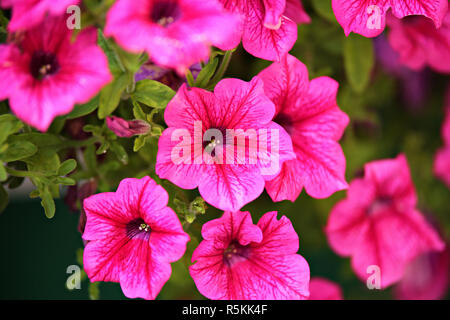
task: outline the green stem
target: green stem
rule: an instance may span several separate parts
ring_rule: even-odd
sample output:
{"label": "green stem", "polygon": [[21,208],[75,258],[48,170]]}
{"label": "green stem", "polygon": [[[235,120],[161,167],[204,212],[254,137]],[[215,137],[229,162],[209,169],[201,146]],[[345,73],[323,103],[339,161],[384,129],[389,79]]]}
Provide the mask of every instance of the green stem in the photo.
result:
{"label": "green stem", "polygon": [[188,84],[190,87],[194,87],[195,86],[195,82],[192,74],[190,70],[188,69],[186,73],[186,79],[188,83]]}
{"label": "green stem", "polygon": [[210,87],[213,87],[210,89],[213,89],[217,83],[221,80],[225,73],[228,67],[231,60],[232,54],[233,54],[233,50],[228,50],[230,51],[226,51],[219,67],[216,73],[212,79],[210,83]]}
{"label": "green stem", "polygon": [[17,170],[7,167],[5,167],[7,173],[13,176],[20,177],[34,177],[38,176],[40,177],[44,177],[44,175],[43,174],[39,172],[25,171]]}

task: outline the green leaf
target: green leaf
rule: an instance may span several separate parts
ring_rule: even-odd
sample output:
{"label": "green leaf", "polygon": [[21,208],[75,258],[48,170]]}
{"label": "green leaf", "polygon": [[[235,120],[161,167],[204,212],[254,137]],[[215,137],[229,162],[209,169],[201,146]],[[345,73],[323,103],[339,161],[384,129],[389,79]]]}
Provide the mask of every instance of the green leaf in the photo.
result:
{"label": "green leaf", "polygon": [[201,88],[205,88],[207,87],[210,80],[214,74],[217,68],[220,59],[214,58],[200,71],[195,82],[195,86]]}
{"label": "green leaf", "polygon": [[111,151],[117,156],[118,160],[122,162],[123,164],[127,164],[128,162],[128,155],[123,147],[123,146],[118,143],[112,143],[110,149],[111,147]]}
{"label": "green leaf", "polygon": [[5,168],[4,167],[3,163],[0,162],[0,182],[5,181],[7,178],[7,173]]}
{"label": "green leaf", "polygon": [[0,115],[0,144],[4,142],[7,138],[8,136],[17,132],[23,127],[23,123],[14,116],[15,115],[9,114],[2,114],[4,115]]}
{"label": "green leaf", "polygon": [[372,39],[355,34],[351,34],[345,41],[344,46],[344,62],[347,78],[352,88],[358,93],[362,93],[369,83],[372,69],[374,65],[374,52]]}
{"label": "green leaf", "polygon": [[59,137],[58,136],[46,133],[24,133],[9,137],[8,142],[27,141],[35,145],[39,149],[36,153],[29,157],[21,159],[23,161],[27,164],[30,171],[40,172],[46,174],[56,174],[60,164],[59,157],[57,153],[60,149],[63,146]]}
{"label": "green leaf", "polygon": [[132,95],[134,99],[148,106],[155,108],[164,109],[167,105],[170,100],[174,97],[175,93],[171,88],[159,82],[150,79],[146,79],[137,82],[135,91]]}
{"label": "green leaf", "polygon": [[114,80],[114,81],[103,88],[100,94],[99,103],[98,115],[100,119],[103,119],[112,113],[116,109],[119,104],[121,96],[123,92],[126,88],[128,84],[129,80],[129,74],[123,73]]}
{"label": "green leaf", "polygon": [[134,141],[133,151],[136,152],[138,151],[145,145],[146,141],[146,136],[142,135],[141,135],[137,137],[136,138]]}
{"label": "green leaf", "polygon": [[67,119],[73,119],[81,117],[91,113],[92,112],[98,108],[99,104],[99,95],[97,95],[87,103],[80,105],[75,105],[74,109],[67,115],[66,116]]}
{"label": "green leaf", "polygon": [[121,63],[117,54],[111,45],[108,39],[106,39],[101,29],[98,29],[98,41],[97,39],[98,44],[102,49],[106,55],[108,60],[109,68],[112,74],[115,76],[125,72],[125,70]]}
{"label": "green leaf", "polygon": [[45,214],[48,219],[53,218],[54,215],[56,210],[54,201],[51,194],[47,188],[40,194],[41,200],[42,198],[41,204],[45,211]]}
{"label": "green leaf", "polygon": [[0,159],[5,162],[17,161],[22,159],[27,158],[37,153],[38,149],[33,143],[23,140],[15,141],[9,144],[6,151],[0,154]]}
{"label": "green leaf", "polygon": [[8,194],[4,188],[3,185],[0,184],[0,213],[3,212],[6,207],[7,207],[9,200]]}
{"label": "green leaf", "polygon": [[329,21],[333,22],[337,22],[334,13],[332,9],[331,1],[329,0],[312,0],[312,4],[316,12],[321,16]]}
{"label": "green leaf", "polygon": [[76,160],[72,159],[68,159],[61,164],[58,170],[58,175],[60,176],[64,176],[68,174],[73,171],[77,167],[77,163]]}
{"label": "green leaf", "polygon": [[54,181],[59,184],[65,185],[69,185],[69,186],[77,184],[76,183],[76,181],[74,179],[66,177],[59,177],[54,180]]}

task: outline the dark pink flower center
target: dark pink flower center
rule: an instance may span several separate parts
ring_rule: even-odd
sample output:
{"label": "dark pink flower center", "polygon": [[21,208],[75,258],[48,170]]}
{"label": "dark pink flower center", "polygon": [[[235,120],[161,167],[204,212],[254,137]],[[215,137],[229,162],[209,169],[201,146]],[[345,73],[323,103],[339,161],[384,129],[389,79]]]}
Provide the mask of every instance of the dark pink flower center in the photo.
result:
{"label": "dark pink flower center", "polygon": [[249,257],[250,252],[250,248],[248,246],[244,246],[233,240],[228,247],[224,252],[224,263],[228,266],[230,267],[234,265],[239,262],[247,260]]}
{"label": "dark pink flower center", "polygon": [[391,206],[392,202],[391,198],[386,196],[380,196],[368,207],[367,211],[366,211],[368,215],[372,215],[376,214],[376,213],[384,210],[390,206]]}
{"label": "dark pink flower center", "polygon": [[59,71],[60,67],[57,58],[55,54],[49,52],[39,51],[35,51],[31,57],[30,66],[30,71],[33,77],[38,80],[41,80],[49,76],[54,74]]}
{"label": "dark pink flower center", "polygon": [[293,122],[290,116],[287,115],[282,113],[280,113],[272,120],[281,126],[290,134],[291,134],[293,126]]}
{"label": "dark pink flower center", "polygon": [[208,130],[217,130],[221,132],[221,137],[214,137],[214,136],[209,140],[203,141],[203,147],[204,151],[208,153],[213,157],[215,157],[216,153],[216,148],[222,148],[226,143],[226,130],[221,128],[211,128]]}
{"label": "dark pink flower center", "polygon": [[151,230],[149,225],[145,223],[144,219],[139,218],[131,221],[126,225],[126,235],[131,239],[135,239],[148,240],[150,236]]}
{"label": "dark pink flower center", "polygon": [[151,8],[150,17],[151,21],[165,27],[177,21],[181,16],[181,10],[179,5],[178,0],[156,0],[153,4]]}

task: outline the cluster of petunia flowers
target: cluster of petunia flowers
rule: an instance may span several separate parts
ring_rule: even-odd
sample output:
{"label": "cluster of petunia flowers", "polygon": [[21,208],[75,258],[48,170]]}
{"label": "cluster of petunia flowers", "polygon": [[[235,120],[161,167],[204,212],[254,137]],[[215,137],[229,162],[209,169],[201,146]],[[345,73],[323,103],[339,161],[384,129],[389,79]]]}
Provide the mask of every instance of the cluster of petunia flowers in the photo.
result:
{"label": "cluster of petunia flowers", "polygon": [[[340,255],[352,257],[352,268],[362,280],[367,280],[367,267],[375,265],[381,269],[381,287],[386,287],[401,280],[409,263],[422,254],[444,250],[445,245],[436,231],[418,210],[416,195],[405,156],[365,164],[365,177],[354,179],[349,186],[345,178],[345,156],[338,142],[350,120],[335,102],[339,84],[329,77],[309,78],[306,66],[288,53],[297,39],[297,24],[310,21],[299,0],[117,0],[107,14],[104,33],[130,52],[147,52],[152,63],[175,70],[182,75],[195,63],[207,60],[212,46],[225,50],[233,49],[242,41],[244,49],[254,56],[274,62],[248,82],[237,79],[222,79],[212,92],[183,84],[165,109],[164,120],[168,127],[159,139],[156,166],[156,175],[184,189],[197,189],[205,201],[224,212],[221,217],[205,223],[202,228],[203,239],[193,253],[190,274],[201,294],[211,299],[342,299],[339,287],[325,279],[310,279],[309,263],[298,253],[299,239],[288,217],[277,218],[277,212],[266,212],[255,225],[250,213],[240,211],[242,207],[260,196],[265,189],[273,201],[296,200],[303,188],[313,198],[325,198],[348,187],[347,197],[333,208],[325,231],[331,247]],[[8,98],[12,110],[22,121],[45,132],[55,117],[70,112],[75,104],[87,102],[112,80],[106,56],[97,45],[95,28],[85,28],[72,40],[73,34],[66,26],[64,13],[67,7],[80,1],[22,0],[0,0],[0,5],[12,9],[8,43],[0,46],[0,99]],[[91,281],[108,281],[119,282],[126,297],[154,299],[171,276],[171,264],[184,256],[190,236],[184,231],[176,214],[168,205],[168,193],[148,176],[141,179],[130,178],[122,180],[116,191],[93,195],[83,200],[87,221],[83,235],[86,245],[84,252],[84,268]],[[385,25],[385,15],[390,7],[394,16],[421,15],[435,22],[424,32],[446,34],[445,43],[430,48],[428,43],[415,43],[413,48],[393,45],[403,56],[404,63],[416,68],[428,65],[447,72],[449,38],[448,17],[438,32],[447,11],[448,0],[373,1],[380,11],[378,28],[368,28],[368,5],[366,1],[333,0],[333,9],[346,34],[352,31],[371,37],[381,33]],[[195,136],[195,122],[202,123],[201,134],[211,129],[221,131],[276,130],[278,139],[269,141],[270,151],[261,157],[259,148],[246,152],[244,161],[220,162],[216,160],[230,142],[214,141],[214,152],[201,141],[172,139],[179,129]],[[144,124],[111,117],[106,120],[119,136],[130,137],[130,131],[149,130]],[[404,29],[393,22],[391,39],[393,44],[399,44],[402,33],[418,31],[408,24]],[[278,160],[276,172],[265,173],[262,158],[274,156]],[[173,162],[173,150],[180,148],[194,152],[183,153],[179,162]],[[435,168],[450,164],[446,146],[444,163],[438,155]],[[206,161],[196,161],[196,150],[207,150]],[[439,175],[449,170],[436,169]]]}

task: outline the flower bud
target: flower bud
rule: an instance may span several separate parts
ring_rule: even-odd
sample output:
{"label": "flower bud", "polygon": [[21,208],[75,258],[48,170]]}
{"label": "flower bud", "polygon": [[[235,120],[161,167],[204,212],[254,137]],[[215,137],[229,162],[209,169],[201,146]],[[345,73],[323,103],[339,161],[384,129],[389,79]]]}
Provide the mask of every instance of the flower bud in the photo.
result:
{"label": "flower bud", "polygon": [[111,116],[106,118],[106,123],[109,129],[114,132],[117,136],[122,137],[130,137],[135,135],[139,135],[146,134],[150,131],[150,124],[142,120],[126,120],[115,116]]}

